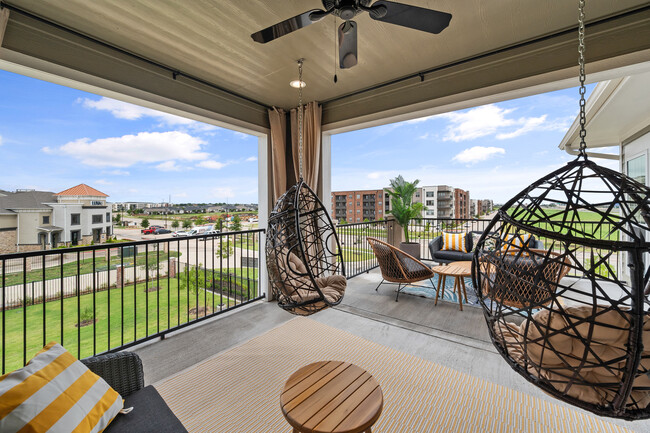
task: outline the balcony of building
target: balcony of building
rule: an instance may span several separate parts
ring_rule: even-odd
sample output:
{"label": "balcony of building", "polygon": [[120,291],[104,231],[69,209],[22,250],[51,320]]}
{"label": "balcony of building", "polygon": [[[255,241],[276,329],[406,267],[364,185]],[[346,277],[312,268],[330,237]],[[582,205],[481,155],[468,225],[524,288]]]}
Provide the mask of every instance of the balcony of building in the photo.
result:
{"label": "balcony of building", "polygon": [[[381,278],[365,237],[382,235],[384,222],[350,224],[338,229],[349,281],[344,302],[311,318],[295,319],[268,300],[263,232],[256,231],[0,256],[2,373],[21,366],[48,341],[55,339],[80,358],[108,351],[135,350],[143,357],[148,383],[155,383],[191,431],[289,431],[278,410],[278,396],[287,371],[321,355],[347,360],[386,358],[386,392],[407,387],[403,400],[388,400],[376,431],[464,431],[501,429],[515,431],[614,431],[616,426],[648,432],[649,424],[604,420],[550,399],[509,369],[489,343],[480,309],[468,306],[460,313],[457,303],[405,294],[396,303],[391,285],[374,290]],[[329,73],[332,64],[323,47],[337,45],[324,23],[298,20],[284,27],[302,32],[285,36],[286,43],[257,44],[249,35],[256,30],[297,15],[296,2],[253,1],[182,6],[172,3],[118,1],[90,6],[81,0],[62,1],[1,1],[0,8],[0,68],[258,136],[260,226],[264,228],[273,199],[273,155],[269,109],[295,107],[299,99],[287,84],[296,78],[295,61],[305,56],[305,99],[321,102],[322,128],[317,151],[319,192],[327,210],[331,207],[331,136],[336,133],[408,120],[576,85],[576,6],[570,2],[538,3],[497,2],[488,9],[482,1],[446,3],[455,24],[436,38],[406,28],[386,38],[390,26],[360,14],[359,64],[340,73],[338,83]],[[617,2],[597,2],[588,15],[587,65],[593,81],[648,69],[650,9],[644,0]],[[427,258],[428,244],[443,230],[480,230],[476,221],[438,218],[424,221],[412,234],[420,243],[422,257]],[[273,329],[290,333],[270,342],[264,335]],[[454,380],[438,394],[426,387]],[[422,380],[425,371],[437,371],[432,380]],[[327,342],[337,346],[330,352],[319,351]],[[427,398],[412,401],[410,391]],[[311,0],[309,8],[321,8],[319,2]]]}
{"label": "balcony of building", "polygon": [[[396,361],[405,357],[456,378],[458,386],[470,386],[468,392],[506,393],[507,410],[498,416],[506,416],[522,400],[543,411],[523,424],[522,430],[570,429],[596,431],[648,431],[650,421],[628,422],[600,418],[556,401],[532,386],[506,364],[491,343],[483,315],[470,286],[470,295],[462,310],[450,290],[434,305],[434,283],[408,287],[395,302],[395,285],[383,284],[377,261],[366,240],[367,236],[391,239],[391,221],[374,221],[337,226],[343,252],[349,284],[342,303],[308,318],[296,318],[269,301],[265,281],[260,278],[265,261],[262,230],[145,241],[0,256],[2,291],[2,368],[4,373],[25,363],[46,341],[57,340],[79,358],[108,351],[132,350],[143,359],[146,380],[157,387],[185,425],[202,430],[205,412],[186,409],[204,399],[218,398],[218,403],[210,410],[229,432],[239,424],[241,431],[276,431],[284,422],[276,406],[279,390],[256,385],[283,381],[285,356],[294,356],[293,362],[306,364],[326,353],[351,362],[357,360],[359,347],[341,347],[332,352],[322,352],[327,338],[356,339],[354,343],[391,358],[387,368],[409,371],[411,364]],[[447,219],[427,218],[411,226],[411,238],[420,242],[422,259],[432,265],[428,244],[444,231],[483,231],[490,220]],[[482,427],[483,421],[469,417],[468,410],[495,416],[494,409],[477,402],[443,418],[449,432]],[[392,425],[379,423],[377,431],[399,432],[418,423],[421,402],[399,408],[406,413],[397,423],[389,410]],[[196,373],[219,378],[213,387],[188,390],[178,385],[179,377],[197,381]],[[588,261],[590,250],[576,251],[576,257]],[[618,273],[621,260],[611,257],[611,268]],[[270,421],[261,421],[255,411],[267,411]],[[250,413],[240,406],[241,399],[250,399]],[[302,346],[313,340],[319,342],[309,351]],[[302,334],[282,336],[282,332],[294,332],[297,325]],[[563,413],[568,421],[552,418]],[[449,395],[435,404],[444,406]]]}

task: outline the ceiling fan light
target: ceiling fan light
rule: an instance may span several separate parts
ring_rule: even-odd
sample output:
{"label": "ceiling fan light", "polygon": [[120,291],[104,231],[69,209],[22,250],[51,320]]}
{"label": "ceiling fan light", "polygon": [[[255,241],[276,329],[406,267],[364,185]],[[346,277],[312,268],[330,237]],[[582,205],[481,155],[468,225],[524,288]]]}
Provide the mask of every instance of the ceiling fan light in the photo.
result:
{"label": "ceiling fan light", "polygon": [[303,81],[298,80],[294,80],[289,83],[291,87],[296,88],[302,88],[306,87],[306,83]]}

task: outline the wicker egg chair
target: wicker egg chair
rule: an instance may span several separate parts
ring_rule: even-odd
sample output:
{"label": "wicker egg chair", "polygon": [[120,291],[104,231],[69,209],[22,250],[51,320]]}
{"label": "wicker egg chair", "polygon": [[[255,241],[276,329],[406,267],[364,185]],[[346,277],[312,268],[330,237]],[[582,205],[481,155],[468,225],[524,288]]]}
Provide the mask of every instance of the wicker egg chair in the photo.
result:
{"label": "wicker egg chair", "polygon": [[[478,243],[473,260],[474,286],[483,308],[492,342],[511,367],[531,382],[557,398],[600,415],[632,420],[650,418],[650,304],[648,289],[650,282],[650,189],[620,173],[600,166],[582,156],[534,183],[504,205],[489,225]],[[531,234],[544,241],[547,250],[531,249],[525,241]],[[587,213],[593,221],[583,221]]]}
{"label": "wicker egg chair", "polygon": [[338,237],[329,214],[317,196],[304,181],[300,180],[297,184],[293,186],[279,199],[270,215],[266,238],[267,267],[273,293],[280,307],[294,314],[301,315],[309,315],[340,303],[343,297],[347,283],[342,255]]}

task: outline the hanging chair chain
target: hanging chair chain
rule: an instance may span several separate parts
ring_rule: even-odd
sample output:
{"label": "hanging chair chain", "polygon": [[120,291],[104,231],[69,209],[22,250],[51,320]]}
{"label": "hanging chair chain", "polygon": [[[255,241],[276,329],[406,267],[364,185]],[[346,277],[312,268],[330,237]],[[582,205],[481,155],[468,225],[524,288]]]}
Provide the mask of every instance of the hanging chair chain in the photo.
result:
{"label": "hanging chair chain", "polygon": [[586,91],[585,84],[585,80],[586,76],[585,71],[585,56],[584,58],[585,46],[584,40],[585,34],[585,27],[584,22],[585,16],[584,12],[585,0],[579,0],[579,15],[578,19],[579,25],[578,34],[579,44],[578,48],[579,56],[579,73],[580,87],[579,91],[580,95],[580,130],[579,134],[580,138],[580,145],[579,149],[582,156],[586,156],[586,144],[585,140],[586,134],[586,118],[585,107],[586,103],[585,96]]}
{"label": "hanging chair chain", "polygon": [[302,86],[303,88],[302,71],[303,63],[304,59],[298,59],[299,85],[299,97],[298,116],[299,142],[299,177],[301,181],[303,178],[303,119],[302,96]]}

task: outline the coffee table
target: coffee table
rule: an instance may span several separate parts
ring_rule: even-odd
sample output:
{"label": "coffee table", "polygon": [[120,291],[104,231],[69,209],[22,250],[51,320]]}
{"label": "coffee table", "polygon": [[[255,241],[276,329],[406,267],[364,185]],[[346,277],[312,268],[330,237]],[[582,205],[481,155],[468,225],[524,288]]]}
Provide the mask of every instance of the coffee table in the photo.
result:
{"label": "coffee table", "polygon": [[291,375],[285,384],[280,400],[282,412],[288,422],[293,428],[293,433],[371,433],[371,428],[380,416],[383,406],[383,394],[381,388],[373,376],[363,369],[353,364],[337,361],[321,361],[304,366]]}
{"label": "coffee table", "polygon": [[464,279],[466,277],[471,276],[471,261],[457,261],[447,265],[433,266],[432,271],[438,274],[438,283],[436,291],[436,296],[434,305],[438,305],[437,304],[442,281],[442,294],[444,297],[445,284],[447,276],[454,277],[454,290],[457,294],[460,308],[460,311],[463,311],[463,305],[462,298],[465,297],[465,302],[467,302],[467,297]]}

